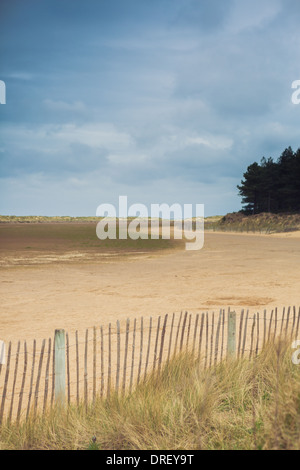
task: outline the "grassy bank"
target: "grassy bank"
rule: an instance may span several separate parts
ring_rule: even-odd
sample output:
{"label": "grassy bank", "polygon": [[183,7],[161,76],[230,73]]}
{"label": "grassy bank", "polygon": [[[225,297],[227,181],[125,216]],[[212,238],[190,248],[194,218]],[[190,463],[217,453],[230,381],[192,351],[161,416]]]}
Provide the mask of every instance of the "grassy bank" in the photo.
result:
{"label": "grassy bank", "polygon": [[19,424],[3,424],[0,430],[0,449],[77,449],[138,450],[149,449],[153,450],[240,449],[300,449],[300,365],[294,365],[291,359],[293,350],[290,343],[270,345],[254,360],[234,360],[225,362],[209,370],[200,369],[198,364],[192,356],[186,354],[176,357],[168,366],[163,368],[159,376],[150,376],[146,382],[136,388],[131,394],[124,397],[111,397],[109,401],[100,399],[87,410],[82,406],[73,406],[63,413],[56,409],[46,416],[33,418]]}
{"label": "grassy bank", "polygon": [[240,212],[230,213],[224,216],[214,217],[205,219],[205,229],[215,231],[225,231],[263,233],[282,233],[300,230],[300,214],[278,214],[264,213],[246,216]]}

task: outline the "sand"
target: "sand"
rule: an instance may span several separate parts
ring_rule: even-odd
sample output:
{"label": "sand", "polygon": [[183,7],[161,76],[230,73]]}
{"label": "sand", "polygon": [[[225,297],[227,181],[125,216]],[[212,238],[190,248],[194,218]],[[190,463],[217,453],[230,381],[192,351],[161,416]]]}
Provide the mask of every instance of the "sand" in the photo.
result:
{"label": "sand", "polygon": [[[1,316],[0,339],[10,341],[51,338],[55,329],[63,328],[69,332],[83,332],[86,328],[123,321],[127,318],[154,317],[168,313],[187,311],[194,313],[210,312],[229,307],[238,311],[246,307],[252,312],[292,305],[299,306],[300,286],[300,232],[270,235],[223,233],[207,232],[205,236],[204,247],[198,251],[166,251],[154,254],[147,253],[122,257],[114,256],[92,257],[79,252],[61,253],[55,257],[46,253],[29,264],[24,264],[21,256],[15,264],[6,263],[6,254],[2,252],[2,264],[0,268],[0,294]],[[13,255],[9,251],[7,259]]]}

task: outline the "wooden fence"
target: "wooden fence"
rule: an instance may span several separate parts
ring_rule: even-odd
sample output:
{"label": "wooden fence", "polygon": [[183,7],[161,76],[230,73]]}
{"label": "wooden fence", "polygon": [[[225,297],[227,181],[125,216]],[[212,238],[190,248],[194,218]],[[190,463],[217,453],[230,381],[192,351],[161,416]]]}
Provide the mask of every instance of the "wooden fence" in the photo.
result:
{"label": "wooden fence", "polygon": [[217,313],[191,314],[187,312],[150,318],[129,319],[122,325],[118,320],[115,325],[109,324],[107,328],[101,326],[87,329],[81,338],[77,330],[73,335],[63,330],[56,330],[53,338],[45,339],[38,345],[36,339],[30,344],[25,341],[13,345],[10,341],[4,355],[2,343],[0,371],[0,424],[4,419],[18,421],[38,412],[44,412],[55,404],[78,403],[90,404],[98,397],[108,398],[112,393],[124,394],[131,391],[135,385],[141,382],[152,372],[159,372],[162,366],[179,352],[188,349],[194,353],[204,368],[210,367],[229,356],[240,358],[246,357],[250,359],[258,353],[266,343],[280,336],[297,338],[300,326],[300,309],[288,307],[280,311],[276,308],[269,312],[250,314],[249,310],[238,313],[222,309]]}

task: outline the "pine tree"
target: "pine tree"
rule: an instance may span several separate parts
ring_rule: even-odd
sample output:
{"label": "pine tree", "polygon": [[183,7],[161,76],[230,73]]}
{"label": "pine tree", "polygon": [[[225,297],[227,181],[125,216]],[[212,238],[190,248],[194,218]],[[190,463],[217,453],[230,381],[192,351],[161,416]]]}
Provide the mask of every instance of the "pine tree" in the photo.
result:
{"label": "pine tree", "polygon": [[242,198],[243,211],[247,214],[256,214],[262,212],[271,212],[275,213],[282,212],[300,212],[300,147],[295,154],[290,146],[282,152],[276,163],[270,156],[267,160],[264,156],[259,163],[255,162],[248,166],[247,170],[243,175],[243,179],[237,187]]}

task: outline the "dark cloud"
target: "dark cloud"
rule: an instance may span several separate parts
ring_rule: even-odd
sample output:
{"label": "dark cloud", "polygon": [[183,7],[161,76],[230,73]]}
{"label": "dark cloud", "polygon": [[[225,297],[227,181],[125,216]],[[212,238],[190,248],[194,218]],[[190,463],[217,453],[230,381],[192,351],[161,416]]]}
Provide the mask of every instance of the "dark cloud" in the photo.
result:
{"label": "dark cloud", "polygon": [[9,177],[21,177],[32,174],[39,174],[51,177],[55,176],[60,180],[68,176],[73,176],[84,175],[92,171],[97,171],[104,168],[107,164],[107,158],[108,152],[106,149],[96,148],[80,143],[71,143],[62,149],[45,149],[41,146],[39,149],[33,148],[21,148],[17,147],[0,150],[0,174],[2,178]]}
{"label": "dark cloud", "polygon": [[[70,209],[69,201],[80,201],[81,209],[99,205],[98,196],[108,202],[123,190],[140,199],[176,197],[184,203],[186,198],[203,194],[211,212],[220,213],[219,206],[228,211],[240,205],[236,190],[246,166],[264,156],[277,158],[287,145],[298,148],[300,108],[291,103],[291,83],[299,78],[300,51],[298,27],[300,11],[297,0],[218,0],[114,0],[110,1],[2,0],[0,7],[0,54],[2,69],[0,79],[6,82],[7,104],[0,106],[1,135],[0,146],[0,213],[9,211],[31,213],[43,206],[46,215],[49,194],[61,194],[58,204],[65,213]],[[51,211],[56,203],[51,200]]]}

